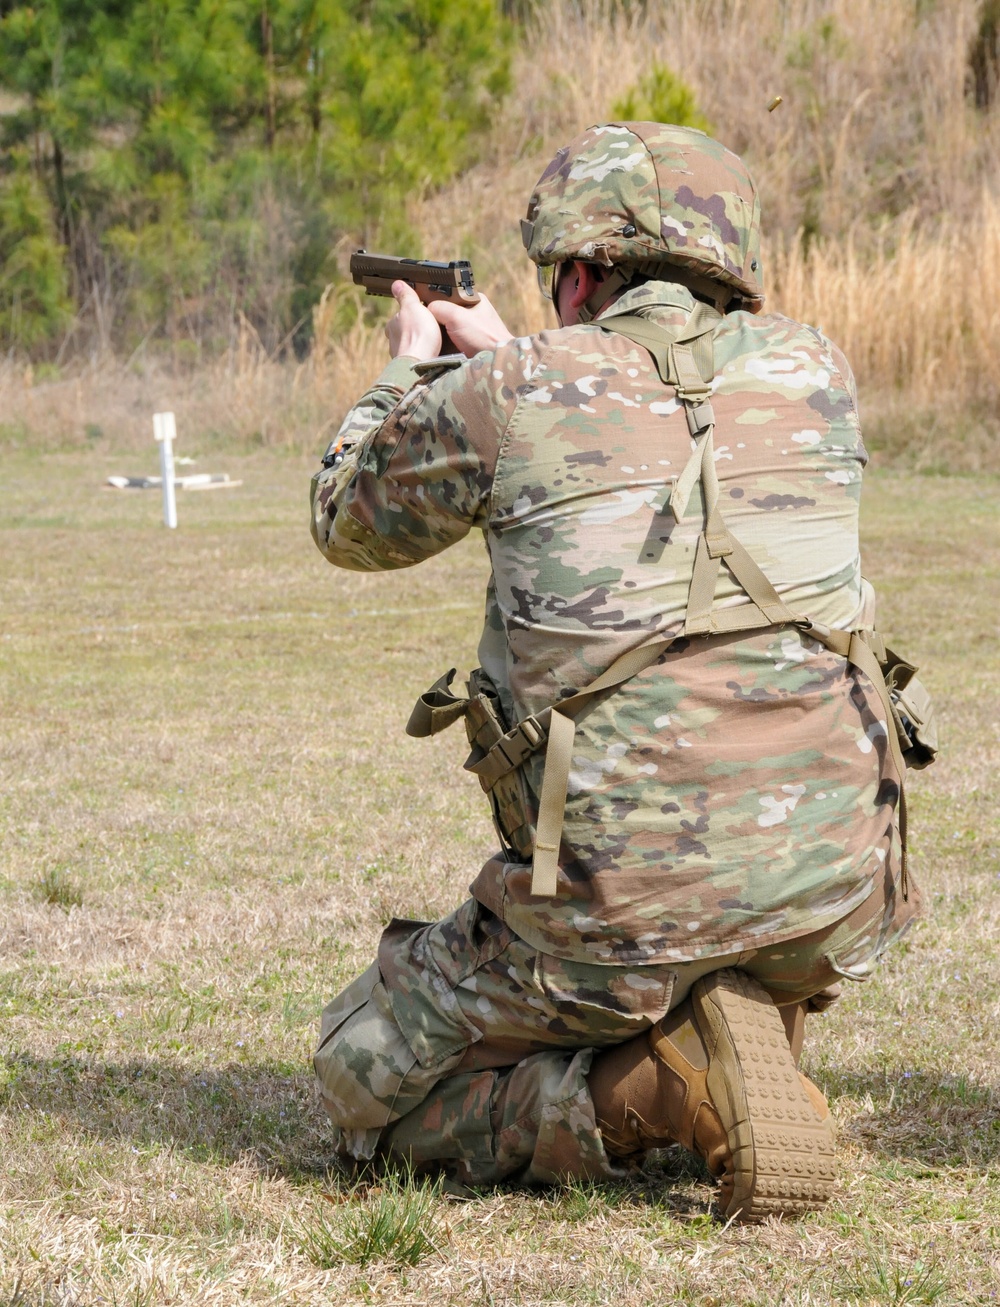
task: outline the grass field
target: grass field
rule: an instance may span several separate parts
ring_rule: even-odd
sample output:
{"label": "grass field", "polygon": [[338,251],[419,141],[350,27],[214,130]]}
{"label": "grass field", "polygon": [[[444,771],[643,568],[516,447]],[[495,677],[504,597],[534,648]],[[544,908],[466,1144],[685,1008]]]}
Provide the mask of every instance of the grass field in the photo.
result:
{"label": "grass field", "polygon": [[1000,1299],[1000,798],[1000,480],[875,473],[868,482],[864,521],[867,570],[883,592],[882,627],[924,668],[940,709],[944,758],[911,784],[912,861],[929,913],[877,976],[812,1025],[806,1066],[828,1093],[841,1135],[839,1191],[827,1212],[801,1222],[728,1230],[711,1217],[712,1187],[679,1153],[662,1153],[641,1184],[537,1193],[495,1192],[470,1203],[390,1184],[352,1193],[329,1167],[328,1136],[308,1068],[320,1006],[369,960],[380,926],[392,916],[433,917],[457,904],[492,839],[477,783],[461,771],[459,736],[413,742],[401,732],[412,700],[444,667],[472,665],[486,562],[474,542],[408,573],[361,577],[328,568],[309,540],[305,497],[310,466],[291,453],[218,454],[197,466],[244,478],[240,490],[179,496],[180,530],[163,530],[157,493],[116,494],[99,488],[108,472],[154,470],[147,456],[78,452],[32,457],[21,447],[5,457],[0,499],[0,694],[4,723],[0,738],[0,1306],[283,1303],[500,1304],[972,1304]]}

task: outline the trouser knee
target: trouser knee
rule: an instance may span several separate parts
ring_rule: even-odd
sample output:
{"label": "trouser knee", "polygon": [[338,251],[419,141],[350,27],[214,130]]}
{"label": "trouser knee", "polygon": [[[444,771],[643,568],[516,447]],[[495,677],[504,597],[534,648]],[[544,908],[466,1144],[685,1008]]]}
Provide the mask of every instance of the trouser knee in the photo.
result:
{"label": "trouser knee", "polygon": [[318,1049],[313,1060],[325,1109],[335,1125],[352,1132],[381,1128],[402,1116],[424,1098],[432,1085],[421,1086],[414,1074],[418,1062],[392,1015],[392,1008],[375,962],[324,1009]]}
{"label": "trouser knee", "polygon": [[431,1068],[422,1067],[395,1019],[377,964],[372,965],[323,1011],[320,1043],[313,1061],[324,1106],[335,1125],[346,1131],[366,1131],[383,1129],[419,1105],[448,1068],[439,1066]]}

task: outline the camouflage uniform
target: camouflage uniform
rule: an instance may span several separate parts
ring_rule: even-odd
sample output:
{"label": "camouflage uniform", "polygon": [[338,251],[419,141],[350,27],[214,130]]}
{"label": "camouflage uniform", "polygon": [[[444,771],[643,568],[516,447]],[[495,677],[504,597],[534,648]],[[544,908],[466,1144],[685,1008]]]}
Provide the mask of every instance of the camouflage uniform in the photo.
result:
{"label": "camouflage uniform", "polygon": [[[374,966],[326,1009],[316,1067],[342,1150],[359,1158],[388,1152],[420,1161],[451,1159],[468,1181],[609,1173],[584,1080],[593,1048],[623,1042],[678,1004],[698,975],[735,962],[790,999],[815,993],[840,973],[859,978],[916,912],[916,893],[901,895],[896,771],[882,701],[864,674],[793,626],[678,641],[648,668],[578,715],[555,896],[532,896],[529,865],[493,857],[476,877],[464,908],[437,925],[392,924]],[[492,566],[479,657],[511,724],[560,700],[600,675],[621,653],[682,628],[701,518],[698,489],[680,523],[666,513],[666,496],[690,457],[693,442],[683,407],[641,345],[590,322],[515,340],[455,367],[416,371],[413,360],[396,358],[348,416],[341,432],[344,462],[314,477],[312,531],[330,562],[363,571],[410,566],[481,529]],[[874,597],[860,570],[857,520],[864,452],[850,368],[822,333],[782,317],[732,310],[714,331],[715,464],[725,520],[792,609],[838,630],[873,624]],[[637,313],[677,333],[696,308],[691,288],[653,278],[622,293],[612,314]],[[529,826],[535,822],[544,759],[535,753],[522,768]],[[640,191],[627,197],[634,244],[653,220]],[[613,264],[643,253],[594,243],[582,256]],[[716,606],[747,602],[739,586],[723,571]],[[743,298],[753,305],[757,263],[747,254]],[[712,223],[727,224],[705,199]]]}

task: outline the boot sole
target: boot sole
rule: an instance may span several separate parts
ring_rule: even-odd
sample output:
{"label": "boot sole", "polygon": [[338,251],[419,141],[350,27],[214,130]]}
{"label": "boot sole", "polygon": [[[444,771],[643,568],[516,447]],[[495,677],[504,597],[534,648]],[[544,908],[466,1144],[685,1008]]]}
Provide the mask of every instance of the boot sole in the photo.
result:
{"label": "boot sole", "polygon": [[691,994],[695,1016],[709,1052],[708,1088],[727,1134],[734,1164],[734,1191],[725,1208],[725,1217],[747,1222],[759,1221],[774,1215],[797,1216],[819,1209],[829,1200],[836,1180],[833,1125],[821,1119],[801,1083],[778,1011],[761,986],[743,972],[723,969],[696,983]]}

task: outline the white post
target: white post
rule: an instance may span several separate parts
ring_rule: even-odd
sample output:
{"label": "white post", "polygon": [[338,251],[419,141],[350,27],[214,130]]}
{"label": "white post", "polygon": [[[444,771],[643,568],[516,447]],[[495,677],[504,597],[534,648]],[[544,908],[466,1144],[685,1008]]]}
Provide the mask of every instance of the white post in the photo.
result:
{"label": "white post", "polygon": [[153,415],[154,437],[160,444],[160,460],[163,496],[163,513],[164,525],[173,530],[177,525],[174,465],[172,443],[176,435],[174,412],[162,412]]}

